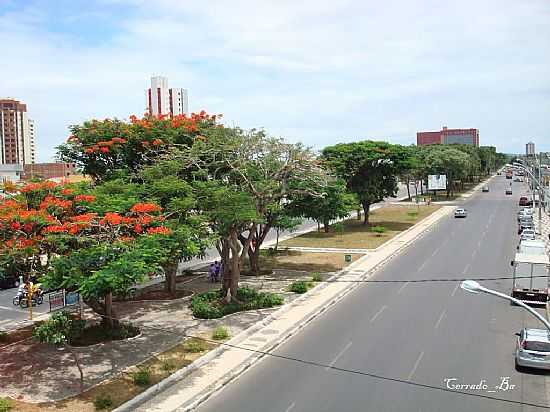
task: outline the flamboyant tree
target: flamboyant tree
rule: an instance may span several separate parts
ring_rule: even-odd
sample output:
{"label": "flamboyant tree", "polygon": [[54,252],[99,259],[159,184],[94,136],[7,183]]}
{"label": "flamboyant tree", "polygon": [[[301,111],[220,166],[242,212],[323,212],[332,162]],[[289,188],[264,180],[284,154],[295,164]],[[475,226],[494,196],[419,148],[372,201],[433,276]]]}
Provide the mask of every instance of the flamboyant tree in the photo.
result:
{"label": "flamboyant tree", "polygon": [[119,211],[94,210],[96,198],[93,194],[80,192],[80,188],[45,181],[26,184],[11,196],[0,201],[0,253],[3,263],[0,272],[13,271],[25,276],[32,274],[41,275],[41,281],[49,288],[62,288],[79,291],[87,305],[104,318],[105,323],[112,325],[117,321],[112,309],[112,294],[125,294],[130,287],[146,278],[148,274],[156,271],[171,258],[169,246],[171,242],[184,243],[192,242],[192,238],[180,239],[184,236],[156,203],[148,202],[136,202]]}

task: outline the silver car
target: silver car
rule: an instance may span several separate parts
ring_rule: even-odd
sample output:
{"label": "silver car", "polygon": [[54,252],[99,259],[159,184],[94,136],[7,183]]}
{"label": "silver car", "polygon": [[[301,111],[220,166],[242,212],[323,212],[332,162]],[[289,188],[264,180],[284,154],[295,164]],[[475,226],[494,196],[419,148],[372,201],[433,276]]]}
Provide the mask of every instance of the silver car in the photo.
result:
{"label": "silver car", "polygon": [[536,235],[534,230],[532,229],[524,229],[521,234],[520,237],[520,241],[529,240],[534,240],[536,239]]}
{"label": "silver car", "polygon": [[519,369],[525,367],[550,370],[550,331],[543,329],[524,328],[520,333],[516,333],[517,337],[515,360],[516,368]]}

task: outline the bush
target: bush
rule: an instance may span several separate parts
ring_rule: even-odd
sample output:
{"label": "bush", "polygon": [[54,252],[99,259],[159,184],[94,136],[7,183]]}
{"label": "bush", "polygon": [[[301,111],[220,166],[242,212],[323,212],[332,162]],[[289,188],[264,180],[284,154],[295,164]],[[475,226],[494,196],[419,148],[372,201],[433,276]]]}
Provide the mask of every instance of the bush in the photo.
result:
{"label": "bush", "polygon": [[100,394],[95,398],[93,402],[96,410],[101,410],[106,409],[112,406],[113,402],[111,397],[107,394]]}
{"label": "bush", "polygon": [[332,225],[331,226],[334,231],[335,232],[339,233],[343,233],[345,231],[345,227],[343,223],[339,222]]}
{"label": "bush", "polygon": [[251,288],[243,287],[238,290],[236,299],[227,304],[223,299],[224,297],[221,290],[205,292],[195,295],[191,300],[190,307],[195,317],[203,319],[207,319],[220,318],[229,314],[241,311],[258,309],[271,307],[282,304],[284,300],[282,296],[267,292],[260,292]]}
{"label": "bush", "polygon": [[323,279],[321,274],[317,272],[316,272],[312,274],[312,282],[321,282]]}
{"label": "bush", "polygon": [[183,343],[183,347],[186,352],[195,353],[203,352],[204,351],[208,349],[208,345],[202,340],[196,338],[192,338]]}
{"label": "bush", "polygon": [[377,234],[377,236],[381,236],[386,230],[386,228],[382,226],[374,226],[369,229],[370,232],[373,232]]}
{"label": "bush", "polygon": [[215,340],[224,340],[230,337],[228,330],[226,328],[222,326],[218,326],[213,332],[212,334],[212,338]]}
{"label": "bush", "polygon": [[11,399],[7,398],[0,398],[0,412],[6,412],[10,411],[13,407],[13,403]]}
{"label": "bush", "polygon": [[150,376],[151,374],[149,368],[143,367],[139,368],[138,367],[138,371],[131,373],[131,376],[134,384],[140,386],[148,386],[150,383]]}
{"label": "bush", "polygon": [[307,290],[311,288],[314,285],[310,282],[302,281],[295,281],[289,286],[289,290],[292,292],[300,294],[307,292]]}
{"label": "bush", "polygon": [[9,334],[8,333],[4,331],[0,331],[0,342],[7,342],[9,338]]}
{"label": "bush", "polygon": [[176,367],[177,367],[175,362],[170,360],[165,360],[164,362],[163,360],[161,367],[163,371],[170,372],[176,369]]}

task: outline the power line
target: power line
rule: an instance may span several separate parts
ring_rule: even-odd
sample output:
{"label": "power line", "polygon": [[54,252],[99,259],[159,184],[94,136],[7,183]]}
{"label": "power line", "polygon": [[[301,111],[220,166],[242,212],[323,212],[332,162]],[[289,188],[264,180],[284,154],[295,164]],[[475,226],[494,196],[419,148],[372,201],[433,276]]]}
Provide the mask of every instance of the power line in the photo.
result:
{"label": "power line", "polygon": [[502,398],[494,397],[477,393],[466,392],[412,381],[398,378],[394,378],[373,373],[350,369],[337,367],[333,365],[282,355],[275,354],[271,352],[248,348],[232,344],[217,341],[198,336],[183,334],[169,330],[152,326],[144,325],[139,325],[148,328],[165,332],[188,338],[192,338],[204,341],[209,343],[250,352],[263,356],[268,356],[274,358],[291,361],[320,368],[331,369],[339,372],[368,377],[384,381],[399,383],[425,389],[435,390],[443,392],[471,396],[479,398],[519,405],[530,406],[543,409],[550,409],[550,406],[538,404],[530,402],[519,401]]}

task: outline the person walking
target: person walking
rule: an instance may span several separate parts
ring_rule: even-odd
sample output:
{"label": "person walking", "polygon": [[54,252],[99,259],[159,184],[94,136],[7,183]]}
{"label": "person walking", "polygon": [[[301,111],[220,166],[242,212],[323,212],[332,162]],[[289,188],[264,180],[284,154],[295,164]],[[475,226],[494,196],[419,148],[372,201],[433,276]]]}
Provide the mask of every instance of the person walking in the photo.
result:
{"label": "person walking", "polygon": [[215,264],[211,262],[208,273],[208,278],[210,282],[214,283],[215,281],[216,276],[215,271]]}
{"label": "person walking", "polygon": [[214,265],[215,277],[216,282],[219,281],[220,278],[221,264],[219,261],[215,261]]}

